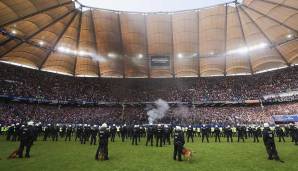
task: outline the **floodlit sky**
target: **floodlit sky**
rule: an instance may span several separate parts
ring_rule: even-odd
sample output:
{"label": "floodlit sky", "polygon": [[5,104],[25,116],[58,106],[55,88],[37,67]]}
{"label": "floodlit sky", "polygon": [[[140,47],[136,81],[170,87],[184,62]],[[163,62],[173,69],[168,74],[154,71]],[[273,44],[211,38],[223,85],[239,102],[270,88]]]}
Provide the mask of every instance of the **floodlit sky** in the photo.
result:
{"label": "floodlit sky", "polygon": [[94,7],[109,9],[124,11],[128,11],[149,12],[155,12],[184,10],[191,9],[206,7],[222,3],[230,2],[233,0],[77,0],[80,2],[85,5],[89,6]]}

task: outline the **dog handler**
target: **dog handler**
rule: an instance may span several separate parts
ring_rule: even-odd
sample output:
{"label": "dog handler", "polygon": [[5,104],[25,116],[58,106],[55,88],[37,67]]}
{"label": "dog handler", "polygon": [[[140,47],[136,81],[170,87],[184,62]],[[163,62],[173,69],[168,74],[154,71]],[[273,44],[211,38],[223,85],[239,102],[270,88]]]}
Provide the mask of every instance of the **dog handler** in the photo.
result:
{"label": "dog handler", "polygon": [[182,153],[182,150],[185,143],[184,135],[182,131],[181,132],[181,128],[180,126],[176,126],[174,137],[174,151],[173,158],[175,161],[178,154],[178,161],[182,161],[181,157]]}

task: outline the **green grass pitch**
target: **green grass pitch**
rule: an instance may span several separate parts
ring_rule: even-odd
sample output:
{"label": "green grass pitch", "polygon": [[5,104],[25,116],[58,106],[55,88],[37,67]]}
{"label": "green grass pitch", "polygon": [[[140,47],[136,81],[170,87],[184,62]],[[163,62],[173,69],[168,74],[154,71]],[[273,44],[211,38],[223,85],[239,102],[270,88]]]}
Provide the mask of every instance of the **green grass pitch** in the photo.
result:
{"label": "green grass pitch", "polygon": [[141,143],[137,146],[132,146],[130,141],[122,143],[118,137],[114,143],[109,142],[109,151],[110,161],[96,161],[94,158],[97,146],[91,146],[88,144],[82,145],[77,142],[64,142],[61,138],[58,142],[46,141],[48,142],[37,141],[31,149],[31,159],[21,159],[7,160],[6,158],[12,151],[18,147],[19,142],[6,142],[2,136],[0,139],[0,171],[11,171],[15,170],[19,171],[28,170],[41,171],[46,170],[50,171],[81,170],[88,170],[104,171],[108,170],[131,171],[172,171],[176,170],[187,171],[193,171],[197,170],[204,171],[291,171],[298,171],[298,146],[293,145],[288,138],[286,143],[281,143],[277,142],[277,148],[281,158],[285,163],[268,160],[262,140],[260,143],[253,143],[251,138],[244,143],[226,143],[225,141],[221,143],[215,143],[212,137],[210,143],[203,143],[199,142],[197,137],[194,143],[186,143],[185,146],[193,150],[194,152],[192,161],[177,162],[172,159],[173,146],[157,147],[145,146],[145,139],[141,139]]}

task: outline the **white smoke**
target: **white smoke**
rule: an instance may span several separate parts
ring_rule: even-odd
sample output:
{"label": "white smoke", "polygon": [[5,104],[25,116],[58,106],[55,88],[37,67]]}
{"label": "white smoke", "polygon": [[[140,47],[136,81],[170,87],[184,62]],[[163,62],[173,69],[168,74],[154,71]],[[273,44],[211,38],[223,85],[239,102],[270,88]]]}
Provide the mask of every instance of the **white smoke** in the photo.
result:
{"label": "white smoke", "polygon": [[158,99],[158,100],[154,102],[155,106],[156,107],[147,112],[148,118],[148,120],[150,124],[154,122],[156,119],[160,119],[164,117],[169,108],[169,106],[167,102],[161,99]]}

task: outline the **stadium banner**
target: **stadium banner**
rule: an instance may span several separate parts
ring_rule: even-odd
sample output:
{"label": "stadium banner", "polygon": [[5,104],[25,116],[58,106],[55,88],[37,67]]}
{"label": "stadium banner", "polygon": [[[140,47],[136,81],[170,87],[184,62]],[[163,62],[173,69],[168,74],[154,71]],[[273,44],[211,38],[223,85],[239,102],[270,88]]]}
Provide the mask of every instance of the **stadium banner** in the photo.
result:
{"label": "stadium banner", "polygon": [[272,117],[275,122],[298,122],[298,114],[296,115],[273,115]]}
{"label": "stadium banner", "polygon": [[156,68],[169,68],[170,66],[170,57],[168,56],[151,56],[151,67]]}

